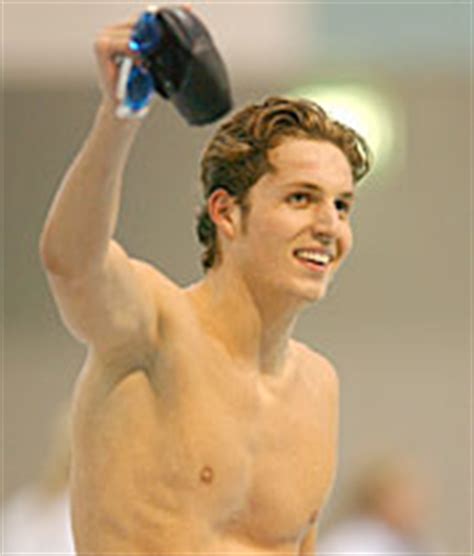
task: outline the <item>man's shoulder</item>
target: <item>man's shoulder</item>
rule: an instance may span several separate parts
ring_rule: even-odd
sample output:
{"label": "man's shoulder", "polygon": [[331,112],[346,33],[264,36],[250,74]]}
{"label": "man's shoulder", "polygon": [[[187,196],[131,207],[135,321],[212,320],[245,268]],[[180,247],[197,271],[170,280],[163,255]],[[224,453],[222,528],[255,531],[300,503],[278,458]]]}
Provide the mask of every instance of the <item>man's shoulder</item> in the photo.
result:
{"label": "man's shoulder", "polygon": [[141,284],[152,292],[159,308],[167,314],[173,311],[174,306],[179,311],[180,300],[185,298],[185,290],[170,278],[159,268],[152,263],[142,259],[131,258],[130,260],[133,268],[138,279]]}
{"label": "man's shoulder", "polygon": [[339,378],[335,367],[328,357],[316,350],[301,342],[294,340],[292,340],[295,351],[297,354],[298,359],[301,363],[302,370],[307,374],[309,378],[321,380],[322,379],[329,385],[337,389],[339,384]]}

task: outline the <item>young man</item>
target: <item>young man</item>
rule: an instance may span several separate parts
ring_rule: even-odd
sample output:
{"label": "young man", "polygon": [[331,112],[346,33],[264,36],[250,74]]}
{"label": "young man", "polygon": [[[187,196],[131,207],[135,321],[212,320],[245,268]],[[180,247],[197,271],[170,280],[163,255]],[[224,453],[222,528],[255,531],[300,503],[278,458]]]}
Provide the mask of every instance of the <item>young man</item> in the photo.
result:
{"label": "young man", "polygon": [[115,118],[117,69],[113,59],[118,55],[131,55],[127,44],[134,20],[105,29],[96,43],[103,99],[90,135],[66,175],[50,211],[41,238],[42,259],[62,317],[73,334],[88,345],[88,357],[77,384],[74,410],[72,484],[73,525],[78,554],[314,554],[316,523],[334,476],[337,438],[338,386],[335,371],[325,358],[290,338],[298,314],[304,306],[323,297],[333,276],[351,248],[352,236],[349,217],[356,183],[368,170],[366,143],[351,130],[329,119],[319,107],[307,102],[273,98],[239,112],[220,128],[203,155],[202,176],[206,201],[198,225],[198,236],[206,248],[203,258],[205,278],[183,290],[150,265],[130,258],[112,238],[116,225],[124,165],[140,123]]}

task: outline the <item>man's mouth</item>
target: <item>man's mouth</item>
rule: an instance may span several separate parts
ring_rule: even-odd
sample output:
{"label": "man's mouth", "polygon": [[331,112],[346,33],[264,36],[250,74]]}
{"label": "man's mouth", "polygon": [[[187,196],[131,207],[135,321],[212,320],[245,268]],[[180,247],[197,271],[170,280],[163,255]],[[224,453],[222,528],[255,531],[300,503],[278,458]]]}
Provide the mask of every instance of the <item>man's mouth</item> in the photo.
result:
{"label": "man's mouth", "polygon": [[319,272],[323,272],[327,270],[330,264],[334,258],[332,254],[326,251],[318,249],[319,250],[311,249],[296,249],[293,253],[300,263],[301,263],[307,268],[313,271]]}

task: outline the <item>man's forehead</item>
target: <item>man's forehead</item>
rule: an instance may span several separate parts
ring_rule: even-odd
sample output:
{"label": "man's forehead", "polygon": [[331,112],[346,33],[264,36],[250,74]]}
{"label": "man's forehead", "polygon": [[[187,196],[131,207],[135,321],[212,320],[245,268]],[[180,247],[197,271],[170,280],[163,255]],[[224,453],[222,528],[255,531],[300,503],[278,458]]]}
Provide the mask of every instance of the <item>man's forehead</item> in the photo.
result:
{"label": "man's forehead", "polygon": [[344,153],[336,145],[326,142],[304,139],[291,139],[269,151],[268,159],[272,170],[265,176],[263,181],[268,185],[272,185],[272,189],[275,193],[282,192],[294,186],[305,187],[320,192],[328,192],[349,198],[354,196],[355,187],[351,167]]}
{"label": "man's forehead", "polygon": [[329,182],[334,184],[339,183],[349,188],[353,188],[352,170],[345,154],[335,145],[327,141],[314,140],[310,139],[289,138],[268,152],[268,159],[273,169],[272,173],[277,174],[287,181],[292,175],[296,179],[300,179],[309,183],[314,182],[318,184]]}

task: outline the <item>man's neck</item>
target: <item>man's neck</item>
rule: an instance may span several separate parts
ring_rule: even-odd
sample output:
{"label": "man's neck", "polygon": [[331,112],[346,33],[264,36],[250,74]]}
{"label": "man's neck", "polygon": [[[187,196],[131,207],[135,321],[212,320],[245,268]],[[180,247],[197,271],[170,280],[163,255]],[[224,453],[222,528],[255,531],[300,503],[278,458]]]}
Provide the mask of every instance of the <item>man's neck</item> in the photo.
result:
{"label": "man's neck", "polygon": [[187,293],[199,312],[208,332],[219,340],[232,357],[267,375],[276,375],[283,372],[288,361],[291,335],[301,307],[278,292],[259,289],[256,284],[249,285],[241,275],[223,268],[210,270],[202,280],[189,288]]}

